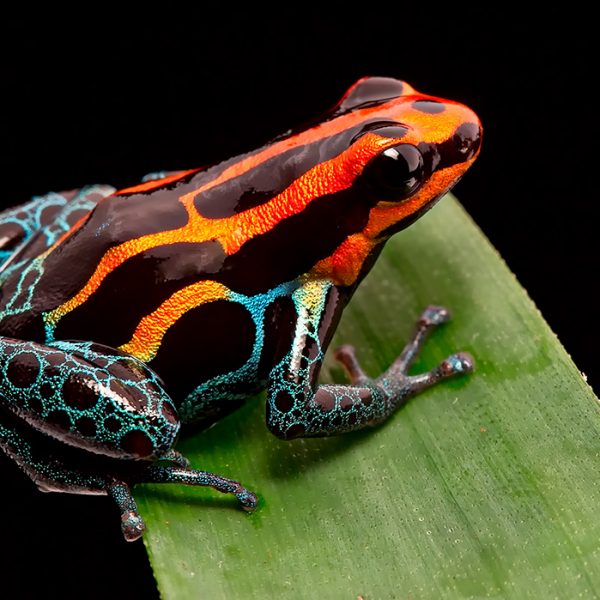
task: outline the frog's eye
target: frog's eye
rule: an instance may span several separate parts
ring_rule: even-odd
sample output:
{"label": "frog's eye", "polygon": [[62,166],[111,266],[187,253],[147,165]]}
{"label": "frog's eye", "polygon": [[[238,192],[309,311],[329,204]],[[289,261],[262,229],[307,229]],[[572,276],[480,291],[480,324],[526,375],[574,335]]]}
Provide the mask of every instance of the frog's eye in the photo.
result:
{"label": "frog's eye", "polygon": [[373,158],[364,168],[361,178],[372,194],[382,200],[393,201],[399,201],[405,199],[417,190],[424,180],[424,164],[423,155],[415,146],[408,144],[398,144],[385,150]]}

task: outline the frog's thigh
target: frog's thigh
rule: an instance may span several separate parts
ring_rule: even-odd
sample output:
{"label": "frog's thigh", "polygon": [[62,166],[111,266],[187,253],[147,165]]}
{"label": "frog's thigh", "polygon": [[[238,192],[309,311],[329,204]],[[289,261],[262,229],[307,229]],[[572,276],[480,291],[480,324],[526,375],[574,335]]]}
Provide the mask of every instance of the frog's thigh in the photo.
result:
{"label": "frog's thigh", "polygon": [[122,352],[97,344],[78,342],[57,342],[47,345],[0,337],[0,404],[17,418],[31,427],[67,444],[97,453],[119,458],[158,458],[169,452],[179,429],[179,420],[176,409],[153,372],[141,362]]}
{"label": "frog's thigh", "polygon": [[75,468],[75,461],[67,455],[61,455],[58,450],[62,447],[50,438],[32,429],[13,415],[4,411],[0,413],[0,449],[20,467],[38,487],[42,491],[70,491],[75,493],[98,494],[107,494],[107,477],[99,471],[95,473],[90,469],[85,471],[80,468]]}

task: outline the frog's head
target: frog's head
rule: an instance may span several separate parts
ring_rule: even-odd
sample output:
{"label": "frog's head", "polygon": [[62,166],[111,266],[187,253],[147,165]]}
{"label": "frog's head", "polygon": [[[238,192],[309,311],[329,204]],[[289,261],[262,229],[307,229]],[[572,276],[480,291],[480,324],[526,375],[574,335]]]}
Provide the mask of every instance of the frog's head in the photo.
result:
{"label": "frog's head", "polygon": [[[291,131],[256,150],[205,169],[188,171],[123,190],[94,212],[96,220],[106,221],[100,210],[138,210],[130,196],[158,192],[177,204],[174,209],[160,195],[153,211],[144,210],[153,224],[183,203],[190,223],[160,237],[161,243],[212,240],[223,251],[218,260],[228,260],[228,271],[247,274],[242,289],[262,291],[300,276],[326,277],[346,287],[356,283],[386,239],[418,218],[454,185],[477,157],[482,129],[476,114],[461,104],[417,93],[410,85],[391,78],[369,77],[356,82],[330,112],[306,128]],[[232,268],[238,264],[269,264],[269,269]],[[139,219],[119,219],[138,226]],[[121,202],[121,196],[129,196],[126,202]]]}
{"label": "frog's head", "polygon": [[370,77],[361,80],[351,87],[327,118],[309,131],[320,134],[323,140],[343,140],[343,150],[328,161],[329,177],[321,175],[320,186],[331,185],[322,195],[331,197],[343,195],[349,214],[340,216],[338,227],[344,227],[344,219],[350,219],[355,232],[342,243],[331,256],[317,265],[313,274],[332,277],[342,283],[351,284],[368,266],[367,258],[392,234],[408,226],[436,203],[465,173],[479,153],[482,131],[479,120],[474,112],[462,104],[418,93],[407,83],[388,78]]}
{"label": "frog's head", "polygon": [[352,86],[334,110],[334,116],[341,120],[359,117],[362,123],[343,156],[343,163],[357,175],[353,185],[361,190],[373,204],[367,225],[362,232],[369,238],[385,238],[410,224],[436,203],[462,176],[479,154],[482,131],[480,121],[474,112],[462,104],[418,93],[409,84],[390,78],[370,77],[362,79]]}

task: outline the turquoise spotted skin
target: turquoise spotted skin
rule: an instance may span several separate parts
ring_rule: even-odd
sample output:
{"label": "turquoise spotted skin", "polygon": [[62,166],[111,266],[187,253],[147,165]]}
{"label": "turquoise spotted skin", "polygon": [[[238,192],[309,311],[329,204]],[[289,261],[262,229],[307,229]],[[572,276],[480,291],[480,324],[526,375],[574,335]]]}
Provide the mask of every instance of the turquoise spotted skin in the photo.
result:
{"label": "turquoise spotted skin", "polygon": [[157,377],[144,363],[119,351],[88,342],[56,342],[45,345],[2,337],[0,341],[0,394],[5,400],[5,406],[17,417],[65,442],[77,445],[80,439],[86,440],[86,445],[95,452],[111,456],[136,459],[161,457],[171,449],[179,430],[179,421],[176,409]]}
{"label": "turquoise spotted skin", "polygon": [[407,374],[428,333],[451,318],[445,307],[425,308],[403,352],[383,374],[372,379],[362,371],[352,347],[344,346],[334,353],[348,374],[349,384],[318,384],[321,367],[342,312],[388,239],[432,207],[476,159],[482,129],[475,114],[463,105],[420,94],[403,81],[378,77],[359,80],[328,115],[302,132],[294,130],[259,149],[203,169],[151,173],[129,189],[117,190],[104,184],[36,197],[29,202],[0,213],[0,448],[43,490],[110,496],[119,510],[123,535],[128,542],[138,539],[145,529],[131,490],[137,483],[170,483],[210,487],[236,497],[244,510],[256,509],[257,496],[236,481],[194,468],[175,448],[180,431],[200,431],[240,407],[250,395],[266,389],[266,426],[279,439],[327,436],[359,430],[384,422],[413,395],[447,378],[469,373],[474,367],[470,355],[456,352],[426,374]]}

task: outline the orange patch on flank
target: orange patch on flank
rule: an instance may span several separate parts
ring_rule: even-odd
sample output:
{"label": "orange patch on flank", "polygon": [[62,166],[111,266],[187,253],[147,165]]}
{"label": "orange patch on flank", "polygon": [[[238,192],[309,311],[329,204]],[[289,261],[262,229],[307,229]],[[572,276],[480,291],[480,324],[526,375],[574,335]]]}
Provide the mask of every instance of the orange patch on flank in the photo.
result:
{"label": "orange patch on flank", "polygon": [[134,356],[143,361],[147,362],[155,356],[166,332],[182,315],[191,309],[203,304],[230,297],[230,292],[227,287],[214,281],[205,280],[188,286],[179,290],[166,300],[154,311],[142,319],[134,332],[130,341],[122,345],[119,349]]}
{"label": "orange patch on flank", "polygon": [[374,241],[369,239],[362,234],[355,234],[350,236],[328,257],[318,262],[313,268],[310,273],[310,277],[331,279],[335,285],[348,286],[355,282],[362,268],[364,261],[373,249],[375,245]]}

